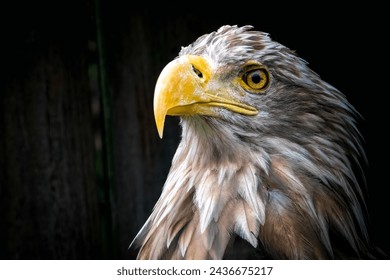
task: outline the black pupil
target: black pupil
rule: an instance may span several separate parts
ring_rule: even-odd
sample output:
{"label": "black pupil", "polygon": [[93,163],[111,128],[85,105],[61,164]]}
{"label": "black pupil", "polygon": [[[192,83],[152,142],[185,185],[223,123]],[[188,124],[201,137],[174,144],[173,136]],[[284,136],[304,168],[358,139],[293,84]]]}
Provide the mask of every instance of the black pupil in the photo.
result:
{"label": "black pupil", "polygon": [[261,79],[261,77],[259,73],[253,73],[251,76],[251,78],[252,82],[256,84],[260,83]]}

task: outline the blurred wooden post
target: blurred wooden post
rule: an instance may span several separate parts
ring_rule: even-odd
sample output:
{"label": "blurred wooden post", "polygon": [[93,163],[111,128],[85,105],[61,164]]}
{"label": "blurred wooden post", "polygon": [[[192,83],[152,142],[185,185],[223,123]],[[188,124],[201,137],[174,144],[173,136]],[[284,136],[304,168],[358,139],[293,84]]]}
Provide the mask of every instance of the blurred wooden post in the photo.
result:
{"label": "blurred wooden post", "polygon": [[40,7],[37,3],[15,9],[17,13],[11,15],[7,25],[12,27],[2,33],[2,47],[6,49],[1,54],[2,70],[0,81],[0,233],[0,258],[13,259],[90,259],[101,258],[101,231],[99,218],[98,191],[96,182],[94,160],[94,139],[91,109],[91,94],[88,77],[87,58],[87,48],[89,21],[88,0],[81,3],[75,1],[56,1],[53,7]]}

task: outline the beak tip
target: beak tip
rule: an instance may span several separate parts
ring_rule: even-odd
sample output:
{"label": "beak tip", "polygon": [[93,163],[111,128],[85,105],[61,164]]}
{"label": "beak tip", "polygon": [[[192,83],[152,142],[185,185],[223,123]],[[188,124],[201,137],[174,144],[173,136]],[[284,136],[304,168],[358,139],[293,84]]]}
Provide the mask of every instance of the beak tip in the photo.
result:
{"label": "beak tip", "polygon": [[157,115],[155,116],[156,124],[157,131],[160,138],[161,140],[163,137],[164,126],[165,120],[165,115],[164,113],[162,118],[161,115]]}

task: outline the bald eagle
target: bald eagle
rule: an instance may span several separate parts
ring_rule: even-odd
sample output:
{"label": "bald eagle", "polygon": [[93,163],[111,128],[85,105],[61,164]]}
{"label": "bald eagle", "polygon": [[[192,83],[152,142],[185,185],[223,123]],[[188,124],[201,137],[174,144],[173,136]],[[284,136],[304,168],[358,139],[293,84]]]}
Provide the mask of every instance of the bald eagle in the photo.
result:
{"label": "bald eagle", "polygon": [[242,258],[299,259],[321,259],[366,258],[369,240],[362,190],[359,186],[360,164],[365,157],[356,123],[359,114],[339,90],[322,80],[294,51],[275,41],[266,33],[253,30],[252,26],[234,26],[226,25],[211,33],[203,35],[190,45],[182,48],[178,56],[163,69],[155,85],[154,112],[158,133],[162,138],[165,116],[180,116],[182,136],[160,197],[148,219],[130,246],[139,248],[137,259],[228,259],[230,249],[236,244],[247,251]]}

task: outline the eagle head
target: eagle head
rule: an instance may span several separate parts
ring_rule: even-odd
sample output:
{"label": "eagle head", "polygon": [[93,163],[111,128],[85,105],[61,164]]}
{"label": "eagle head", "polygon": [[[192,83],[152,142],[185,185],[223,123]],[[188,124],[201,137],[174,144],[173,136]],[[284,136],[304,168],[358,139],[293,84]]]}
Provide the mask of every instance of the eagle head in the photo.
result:
{"label": "eagle head", "polygon": [[231,245],[239,239],[261,257],[280,259],[303,259],[358,258],[364,256],[368,237],[362,208],[363,198],[354,168],[364,156],[359,133],[355,124],[357,113],[339,90],[324,81],[308,67],[306,62],[285,46],[272,40],[267,33],[256,31],[250,26],[223,26],[216,31],[202,36],[188,46],[181,49],[179,55],[162,70],[155,87],[154,110],[158,134],[162,137],[166,116],[181,116],[182,136],[160,197],[147,221],[132,243],[139,247],[138,259],[224,259]]}

